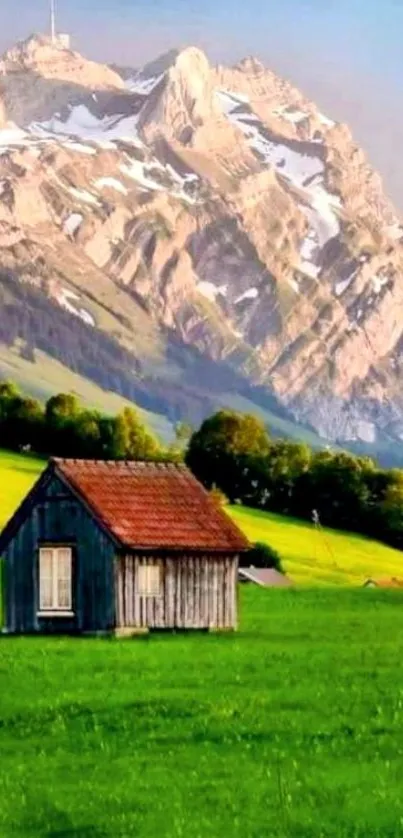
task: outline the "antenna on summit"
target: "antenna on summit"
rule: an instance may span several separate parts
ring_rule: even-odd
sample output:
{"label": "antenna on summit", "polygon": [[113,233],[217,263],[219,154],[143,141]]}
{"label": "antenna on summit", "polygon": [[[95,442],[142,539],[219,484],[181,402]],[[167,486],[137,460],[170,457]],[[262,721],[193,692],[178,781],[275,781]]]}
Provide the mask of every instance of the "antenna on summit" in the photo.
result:
{"label": "antenna on summit", "polygon": [[51,39],[53,44],[55,44],[56,40],[55,14],[55,0],[50,0],[50,12],[51,34]]}

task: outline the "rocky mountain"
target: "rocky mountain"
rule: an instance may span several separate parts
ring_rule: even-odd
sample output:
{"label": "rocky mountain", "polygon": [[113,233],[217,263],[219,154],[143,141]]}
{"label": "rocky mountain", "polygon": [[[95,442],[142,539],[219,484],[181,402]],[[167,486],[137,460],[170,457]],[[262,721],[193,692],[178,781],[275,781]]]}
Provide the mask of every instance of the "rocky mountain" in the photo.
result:
{"label": "rocky mountain", "polygon": [[[45,37],[33,37],[7,52],[0,62],[0,267],[8,276],[3,306],[15,284],[28,283],[36,293],[83,322],[88,341],[95,330],[111,339],[135,361],[131,373],[149,391],[161,387],[161,408],[185,417],[192,397],[193,419],[200,418],[209,407],[247,395],[312,428],[328,440],[398,441],[403,439],[403,396],[400,385],[403,363],[403,224],[361,149],[355,143],[347,126],[335,123],[291,85],[250,57],[231,68],[211,66],[202,51],[192,47],[165,55],[140,70],[97,65]],[[34,350],[39,337],[30,337]]]}

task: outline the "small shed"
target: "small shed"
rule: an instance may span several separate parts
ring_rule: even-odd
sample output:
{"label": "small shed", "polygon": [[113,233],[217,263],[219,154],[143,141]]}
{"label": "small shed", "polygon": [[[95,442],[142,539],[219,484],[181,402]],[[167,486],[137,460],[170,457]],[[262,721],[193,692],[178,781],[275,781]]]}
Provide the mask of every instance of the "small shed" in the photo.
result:
{"label": "small shed", "polygon": [[281,573],[275,569],[269,568],[258,568],[250,566],[252,567],[240,567],[238,571],[238,577],[240,582],[245,583],[253,583],[263,587],[288,587],[292,584],[290,579],[285,574]]}
{"label": "small shed", "polygon": [[238,558],[249,546],[247,539],[184,465],[153,463],[54,459],[49,464],[0,535],[0,554],[5,560],[5,596],[6,630],[12,633],[56,632],[69,633],[114,631],[118,634],[133,634],[151,629],[234,629],[237,625],[237,582]]}
{"label": "small shed", "polygon": [[395,577],[391,578],[387,578],[377,579],[370,578],[365,581],[363,587],[368,588],[375,588],[396,589],[403,589],[403,580]]}

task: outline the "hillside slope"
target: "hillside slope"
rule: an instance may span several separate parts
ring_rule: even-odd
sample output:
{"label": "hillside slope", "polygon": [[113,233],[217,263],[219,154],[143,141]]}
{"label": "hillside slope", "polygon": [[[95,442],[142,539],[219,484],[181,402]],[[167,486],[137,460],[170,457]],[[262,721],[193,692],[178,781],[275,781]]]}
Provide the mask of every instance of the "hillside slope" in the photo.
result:
{"label": "hillside slope", "polygon": [[[106,370],[116,389],[127,395],[127,373],[157,399],[156,409],[198,420],[226,394],[258,387],[261,397],[330,440],[399,441],[403,438],[403,400],[400,384],[403,356],[401,310],[403,303],[403,227],[379,180],[345,125],[336,124],[287,82],[281,80],[254,59],[246,59],[233,68],[212,67],[203,53],[192,47],[164,55],[140,71],[121,71],[92,63],[44,38],[34,37],[8,52],[0,63],[0,236],[1,266],[14,283],[26,283],[84,324],[85,330],[108,335],[127,352],[124,382],[120,370]],[[4,337],[10,344],[18,336],[40,345],[37,326],[24,323]],[[86,374],[94,378],[113,352],[108,344],[97,372],[92,363]],[[75,364],[76,348],[70,348],[69,364]],[[14,293],[8,284],[2,300]]]}
{"label": "hillside slope", "polygon": [[[241,507],[229,507],[227,511],[251,541],[265,541],[281,553],[287,573],[297,585],[360,585],[369,577],[403,577],[403,553],[382,544],[355,534],[324,530],[324,535],[318,535],[308,523]],[[45,462],[37,459],[0,450],[0,529],[6,523],[45,466]]]}
{"label": "hillside slope", "polygon": [[307,522],[242,507],[230,507],[227,512],[252,542],[265,542],[278,551],[283,560],[284,568],[294,582],[299,585],[315,585],[338,586],[361,585],[369,578],[403,578],[403,553],[374,540],[352,533],[346,533],[328,529],[318,532]]}

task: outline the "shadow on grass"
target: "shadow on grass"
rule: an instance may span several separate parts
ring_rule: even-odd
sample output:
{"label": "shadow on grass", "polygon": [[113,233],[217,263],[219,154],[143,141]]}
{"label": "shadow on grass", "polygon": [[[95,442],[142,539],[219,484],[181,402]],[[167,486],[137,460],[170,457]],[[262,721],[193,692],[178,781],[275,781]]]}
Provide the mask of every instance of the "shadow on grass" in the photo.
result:
{"label": "shadow on grass", "polygon": [[76,828],[58,829],[49,831],[44,834],[44,838],[110,838],[110,834],[102,830],[95,826],[80,826]]}
{"label": "shadow on grass", "polygon": [[23,830],[23,836],[41,836],[41,838],[111,838],[111,834],[93,824],[83,824],[76,826],[73,822],[68,812],[55,805],[50,800],[46,800],[39,807],[36,801],[26,802],[26,806],[25,811],[20,821],[19,827]]}

